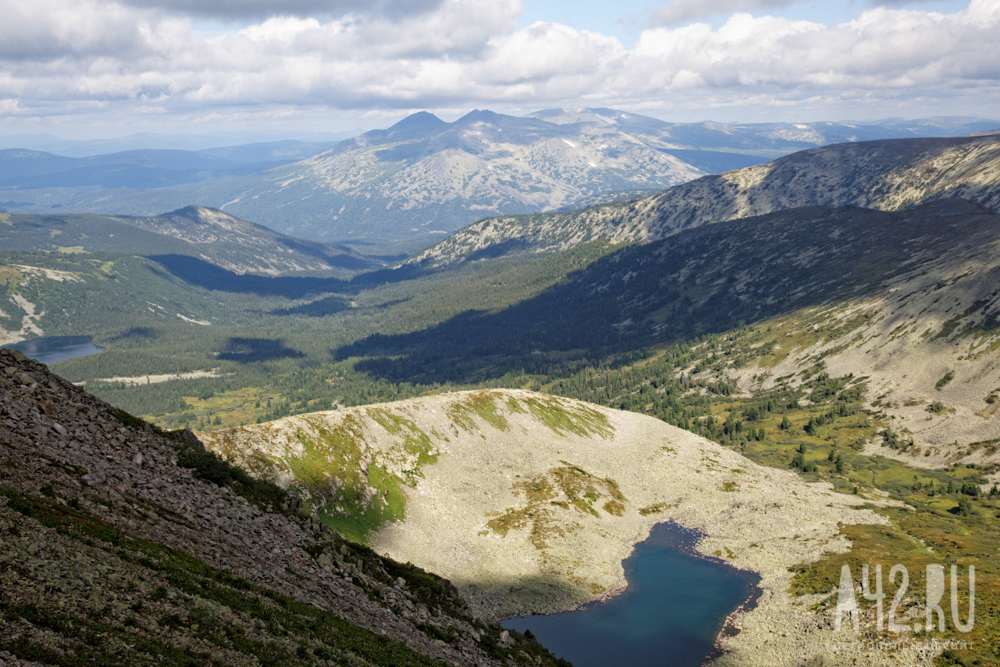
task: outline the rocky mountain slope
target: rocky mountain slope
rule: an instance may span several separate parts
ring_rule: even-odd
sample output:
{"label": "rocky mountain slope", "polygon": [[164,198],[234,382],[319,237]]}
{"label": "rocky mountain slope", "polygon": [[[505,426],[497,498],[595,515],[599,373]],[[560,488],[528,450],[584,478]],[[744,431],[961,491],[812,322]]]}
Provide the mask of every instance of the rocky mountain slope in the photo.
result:
{"label": "rocky mountain slope", "polygon": [[922,201],[961,197],[997,210],[1000,205],[1000,137],[988,136],[952,139],[908,139],[838,144],[795,153],[766,164],[705,177],[642,199],[570,212],[491,218],[472,224],[408,261],[440,267],[472,259],[515,253],[559,251],[599,237],[618,242],[658,240],[685,228],[805,206],[856,206],[884,210],[898,210]]}
{"label": "rocky mountain slope", "polygon": [[[387,129],[368,132],[307,160],[246,178],[219,183],[185,195],[300,237],[322,239],[425,237],[448,232],[485,215],[555,208],[588,195],[638,188],[657,189],[689,180],[704,173],[599,121],[569,127],[530,118],[519,118],[477,110],[450,124],[422,111]],[[296,212],[287,216],[288,206]]]}
{"label": "rocky mountain slope", "polygon": [[[869,397],[897,418],[892,427],[914,441],[911,451],[924,463],[935,465],[973,449],[971,461],[998,458],[994,444],[1000,436],[1000,422],[995,409],[1000,387],[997,346],[1000,311],[1000,215],[966,200],[950,199],[892,212],[855,208],[808,207],[701,226],[656,242],[619,249],[569,274],[550,289],[529,300],[501,310],[461,316],[424,331],[397,336],[373,336],[338,351],[342,357],[369,357],[360,367],[398,380],[419,378],[428,369],[445,369],[450,359],[477,360],[476,368],[528,366],[535,355],[554,360],[583,355],[596,360],[612,351],[646,349],[713,333],[726,337],[725,352],[706,353],[702,364],[687,371],[702,379],[738,378],[746,391],[768,390],[779,383],[800,383],[824,367],[831,373],[869,378]],[[439,371],[433,379],[455,381]],[[435,348],[432,341],[449,341]],[[753,335],[739,333],[749,326]]]}
{"label": "rocky mountain slope", "polygon": [[343,539],[296,509],[298,501],[272,485],[258,482],[201,450],[193,437],[169,440],[147,424],[97,400],[16,352],[1,350],[0,357],[0,663],[6,665],[432,665],[556,664],[550,653],[520,636],[503,643],[500,629],[470,616],[448,582],[408,565],[396,563]]}
{"label": "rocky mountain slope", "polygon": [[217,210],[198,206],[188,207],[153,217],[115,217],[83,214],[35,215],[0,213],[0,241],[6,251],[110,252],[149,255],[177,254],[196,257],[238,274],[278,275],[328,271],[336,269],[354,271],[378,267],[382,263],[364,257],[345,247],[297,239]]}
{"label": "rocky mountain slope", "polygon": [[[619,589],[623,582],[622,560],[654,523],[671,520],[705,533],[697,549],[705,555],[725,553],[728,563],[761,573],[763,593],[758,607],[739,619],[740,635],[723,640],[727,664],[777,664],[790,652],[838,664],[863,657],[861,653],[830,654],[830,619],[804,611],[815,599],[789,596],[790,566],[848,548],[837,527],[842,523],[882,523],[882,518],[859,505],[871,499],[834,493],[827,484],[807,484],[790,472],[761,467],[718,445],[652,418],[517,389],[451,393],[394,403],[308,414],[259,425],[200,434],[208,447],[262,477],[296,489],[332,526],[366,528],[368,543],[377,551],[448,576],[475,613],[494,620],[514,614],[565,609]],[[916,656],[904,650],[899,659],[914,660]]]}
{"label": "rocky mountain slope", "polygon": [[[943,467],[959,460],[979,464],[1000,461],[995,445],[1000,439],[1000,422],[996,402],[1000,396],[1000,215],[964,200],[943,200],[892,213],[852,209],[801,209],[709,226],[661,242],[641,258],[623,256],[615,279],[600,281],[639,320],[644,312],[646,326],[668,333],[684,315],[684,295],[696,300],[693,310],[710,322],[712,313],[726,313],[716,330],[732,329],[742,323],[755,323],[749,334],[732,334],[712,366],[693,377],[735,378],[748,393],[799,384],[821,370],[835,377],[866,377],[868,400],[890,417],[890,428],[901,440],[889,447],[873,441],[873,451],[902,458],[913,465]],[[655,296],[651,287],[631,287],[653,278],[661,290],[679,289],[682,295],[671,304]]]}

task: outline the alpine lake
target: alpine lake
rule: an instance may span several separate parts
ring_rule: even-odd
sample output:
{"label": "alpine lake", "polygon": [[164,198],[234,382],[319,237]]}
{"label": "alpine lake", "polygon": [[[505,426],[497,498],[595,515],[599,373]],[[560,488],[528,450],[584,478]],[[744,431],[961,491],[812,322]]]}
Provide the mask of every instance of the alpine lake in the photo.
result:
{"label": "alpine lake", "polygon": [[93,344],[92,338],[88,336],[60,336],[25,340],[17,343],[3,346],[20,351],[26,356],[47,365],[60,361],[76,357],[99,353],[104,349]]}
{"label": "alpine lake", "polygon": [[735,569],[720,560],[702,557],[693,551],[699,535],[674,523],[661,523],[653,527],[648,538],[635,546],[631,555],[622,562],[628,586],[617,595],[570,612],[507,619],[501,623],[503,627],[521,632],[528,630],[558,657],[568,660],[576,667],[594,667],[619,664],[634,667],[697,667],[719,654],[716,641],[720,634],[732,631],[726,624],[727,618],[736,611],[751,608],[759,595],[759,577],[753,573]]}

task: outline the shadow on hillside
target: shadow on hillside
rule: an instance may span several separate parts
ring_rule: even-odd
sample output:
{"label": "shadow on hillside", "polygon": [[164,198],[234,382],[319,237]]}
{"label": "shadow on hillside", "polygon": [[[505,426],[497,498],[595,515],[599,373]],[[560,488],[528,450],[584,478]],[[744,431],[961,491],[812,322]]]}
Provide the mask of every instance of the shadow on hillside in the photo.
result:
{"label": "shadow on hillside", "polygon": [[250,363],[271,361],[279,359],[298,358],[305,356],[301,351],[287,347],[281,339],[271,339],[231,337],[226,342],[222,351],[216,357],[221,360],[247,364]]}
{"label": "shadow on hillside", "polygon": [[531,244],[527,240],[515,238],[486,246],[469,254],[464,261],[470,263],[475,261],[500,257],[517,252],[524,249],[529,248]]}
{"label": "shadow on hillside", "polygon": [[493,599],[499,595],[514,595],[522,608],[529,610],[535,609],[540,610],[551,609],[553,604],[562,599],[570,607],[572,601],[577,600],[581,592],[580,587],[552,576],[535,575],[492,579],[480,586],[474,581],[468,582],[468,597],[482,596],[488,599]]}
{"label": "shadow on hillside", "polygon": [[281,309],[273,310],[268,314],[282,316],[289,316],[322,317],[351,309],[350,301],[340,296],[330,296],[308,303]]}
{"label": "shadow on hillside", "polygon": [[373,269],[382,266],[382,262],[348,254],[345,249],[344,254],[331,254],[324,244],[306,241],[289,237],[278,237],[276,242],[299,253],[325,261],[333,267],[351,271],[361,271]]}
{"label": "shadow on hillside", "polygon": [[313,294],[334,292],[343,293],[355,293],[382,285],[410,280],[429,274],[429,270],[418,267],[404,267],[397,269],[382,269],[354,276],[350,281],[336,278],[285,276],[274,277],[249,274],[237,274],[195,257],[185,255],[170,254],[147,256],[162,266],[173,276],[193,285],[212,290],[234,293],[283,297],[289,299],[301,299]]}
{"label": "shadow on hillside", "polygon": [[884,212],[848,207],[837,209],[811,207],[699,227],[657,242],[623,248],[575,272],[537,296],[499,311],[487,312],[471,307],[432,328],[400,335],[374,335],[330,352],[337,361],[358,356],[357,370],[395,382],[471,383],[495,380],[508,373],[545,375],[570,373],[657,345],[722,332],[808,307],[858,299],[884,290],[887,280],[916,268],[912,261],[937,257],[965,242],[977,248],[997,237],[997,217],[982,207],[958,200],[946,200],[899,212]]}
{"label": "shadow on hillside", "polygon": [[[355,369],[394,382],[449,383],[489,382],[509,373],[539,375],[567,372],[581,367],[612,363],[621,355],[637,351],[654,342],[723,331],[743,323],[746,313],[737,299],[729,299],[724,292],[697,307],[676,290],[649,295],[652,301],[625,310],[620,298],[593,298],[592,282],[610,274],[618,263],[610,257],[567,277],[569,282],[552,287],[538,296],[497,312],[469,309],[429,329],[396,335],[374,334],[357,342],[330,351],[336,361],[359,356]],[[668,326],[656,326],[643,321],[652,310],[672,304],[664,301],[672,297],[676,312]]]}
{"label": "shadow on hillside", "polygon": [[194,285],[211,290],[267,296],[279,296],[291,299],[299,299],[310,293],[342,291],[349,282],[335,278],[297,277],[272,277],[247,274],[239,275],[198,258],[184,255],[170,254],[149,256],[148,259],[155,261],[176,277]]}
{"label": "shadow on hillside", "polygon": [[119,341],[140,339],[153,340],[160,338],[162,335],[162,331],[148,327],[133,327],[128,330],[112,337],[109,340],[113,342]]}

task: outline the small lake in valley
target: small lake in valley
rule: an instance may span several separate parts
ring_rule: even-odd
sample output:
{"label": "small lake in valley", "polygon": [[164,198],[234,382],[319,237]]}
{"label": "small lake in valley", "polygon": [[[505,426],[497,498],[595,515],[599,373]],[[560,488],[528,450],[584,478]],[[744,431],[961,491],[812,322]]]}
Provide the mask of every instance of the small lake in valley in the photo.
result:
{"label": "small lake in valley", "polygon": [[636,545],[634,551],[623,563],[628,586],[622,593],[605,601],[592,603],[578,610],[545,616],[534,616],[504,620],[500,625],[523,632],[530,629],[537,639],[557,656],[570,661],[576,667],[627,665],[631,667],[697,667],[716,654],[715,642],[728,616],[739,609],[751,607],[759,594],[758,575],[730,567],[720,560],[701,557],[692,550],[699,534],[672,523],[654,525],[648,539]]}
{"label": "small lake in valley", "polygon": [[60,361],[76,357],[99,353],[105,349],[94,345],[91,336],[61,336],[32,339],[2,346],[17,350],[29,357],[47,365]]}

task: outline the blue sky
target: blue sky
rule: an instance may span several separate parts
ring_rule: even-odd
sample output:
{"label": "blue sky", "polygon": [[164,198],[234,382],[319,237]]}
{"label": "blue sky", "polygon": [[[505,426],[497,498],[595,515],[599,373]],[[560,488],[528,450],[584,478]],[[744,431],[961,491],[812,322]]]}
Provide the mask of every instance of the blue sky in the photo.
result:
{"label": "blue sky", "polygon": [[429,110],[448,120],[477,107],[515,114],[556,107],[613,107],[675,121],[805,121],[953,115],[1000,116],[1000,60],[995,55],[996,36],[1000,33],[1000,0],[885,2],[876,1],[701,0],[586,2],[563,0],[34,0],[0,0],[0,134],[45,132],[64,137],[119,136],[136,132],[191,133],[237,130],[272,134],[381,128],[417,110]]}

